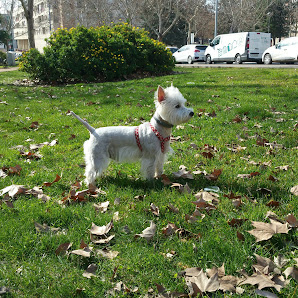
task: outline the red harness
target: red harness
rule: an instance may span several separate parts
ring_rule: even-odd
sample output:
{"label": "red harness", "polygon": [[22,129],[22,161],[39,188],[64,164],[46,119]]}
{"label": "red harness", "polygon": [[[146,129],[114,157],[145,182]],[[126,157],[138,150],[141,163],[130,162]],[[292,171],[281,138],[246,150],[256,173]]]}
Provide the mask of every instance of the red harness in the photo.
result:
{"label": "red harness", "polygon": [[[152,130],[160,141],[161,145],[161,149],[162,153],[164,153],[165,147],[165,143],[168,141],[170,141],[170,136],[163,138],[162,136],[157,130],[151,123],[149,123]],[[136,142],[140,150],[141,152],[142,150],[142,148],[139,137],[139,127],[136,127],[135,132],[135,134]]]}

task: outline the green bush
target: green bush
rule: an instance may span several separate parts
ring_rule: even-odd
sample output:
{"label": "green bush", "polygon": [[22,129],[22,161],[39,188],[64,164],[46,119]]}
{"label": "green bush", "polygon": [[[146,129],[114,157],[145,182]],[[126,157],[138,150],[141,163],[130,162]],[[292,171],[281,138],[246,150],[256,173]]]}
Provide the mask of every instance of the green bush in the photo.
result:
{"label": "green bush", "polygon": [[39,53],[36,49],[32,49],[21,58],[20,69],[27,72],[33,77],[48,82],[90,81],[122,79],[131,74],[140,72],[144,73],[157,74],[167,73],[173,70],[174,64],[171,53],[166,49],[164,44],[150,38],[145,30],[133,27],[127,24],[122,23],[111,26],[105,26],[88,29],[82,26],[69,29],[59,29],[53,33],[47,41],[49,45],[44,48],[44,54]]}
{"label": "green bush", "polygon": [[0,52],[0,65],[6,65],[6,53],[5,53],[1,51]]}

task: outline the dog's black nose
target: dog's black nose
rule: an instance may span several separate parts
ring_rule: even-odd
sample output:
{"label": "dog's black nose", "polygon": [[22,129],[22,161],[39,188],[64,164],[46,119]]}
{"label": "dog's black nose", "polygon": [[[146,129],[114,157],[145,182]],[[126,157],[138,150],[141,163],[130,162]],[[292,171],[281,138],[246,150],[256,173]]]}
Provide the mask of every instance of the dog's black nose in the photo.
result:
{"label": "dog's black nose", "polygon": [[190,115],[192,118],[194,116],[194,112],[190,112],[189,116]]}

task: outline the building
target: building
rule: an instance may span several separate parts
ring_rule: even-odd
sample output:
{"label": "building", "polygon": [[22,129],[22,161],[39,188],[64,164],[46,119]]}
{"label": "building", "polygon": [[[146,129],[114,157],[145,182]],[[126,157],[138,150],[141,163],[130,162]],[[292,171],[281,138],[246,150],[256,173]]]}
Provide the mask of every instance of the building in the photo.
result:
{"label": "building", "polygon": [[[35,46],[41,53],[46,45],[45,39],[49,37],[51,33],[59,28],[71,28],[76,26],[79,24],[86,26],[86,27],[102,25],[104,22],[109,23],[113,18],[113,10],[107,8],[101,7],[98,9],[98,3],[92,7],[92,3],[87,0],[35,0],[33,12],[34,17],[35,39]],[[14,38],[17,42],[17,50],[23,51],[29,49],[27,26],[27,22],[25,16],[22,6],[21,5],[15,9],[14,16]],[[109,1],[105,2],[109,4]]]}
{"label": "building", "polygon": [[[41,51],[46,44],[45,38],[48,38],[50,35],[52,30],[54,30],[53,17],[52,19],[53,11],[49,1],[45,0],[35,0],[34,3],[33,16],[34,14],[34,22],[35,38],[36,48]],[[14,16],[14,38],[17,42],[17,50],[22,51],[29,49],[28,38],[27,23],[24,12],[22,6],[15,9]]]}

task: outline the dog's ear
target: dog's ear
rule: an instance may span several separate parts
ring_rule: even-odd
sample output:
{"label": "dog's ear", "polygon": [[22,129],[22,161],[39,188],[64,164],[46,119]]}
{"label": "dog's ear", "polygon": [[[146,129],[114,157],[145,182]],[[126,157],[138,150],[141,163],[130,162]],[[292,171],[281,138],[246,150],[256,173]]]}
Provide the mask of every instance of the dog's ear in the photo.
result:
{"label": "dog's ear", "polygon": [[164,89],[160,86],[158,86],[157,92],[157,96],[158,100],[160,103],[165,100],[165,93]]}

